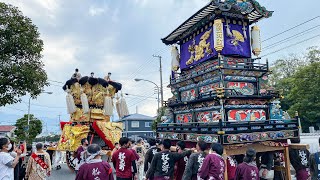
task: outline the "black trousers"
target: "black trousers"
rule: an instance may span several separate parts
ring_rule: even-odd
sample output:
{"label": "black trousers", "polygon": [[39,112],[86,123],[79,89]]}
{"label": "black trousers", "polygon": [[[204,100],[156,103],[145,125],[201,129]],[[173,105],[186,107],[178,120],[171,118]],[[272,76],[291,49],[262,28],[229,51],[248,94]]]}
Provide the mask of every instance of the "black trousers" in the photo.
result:
{"label": "black trousers", "polygon": [[116,180],[132,180],[132,178],[123,178],[117,177]]}
{"label": "black trousers", "polygon": [[47,150],[47,154],[48,153],[50,157],[51,165],[53,164],[53,155],[54,151],[52,150]]}

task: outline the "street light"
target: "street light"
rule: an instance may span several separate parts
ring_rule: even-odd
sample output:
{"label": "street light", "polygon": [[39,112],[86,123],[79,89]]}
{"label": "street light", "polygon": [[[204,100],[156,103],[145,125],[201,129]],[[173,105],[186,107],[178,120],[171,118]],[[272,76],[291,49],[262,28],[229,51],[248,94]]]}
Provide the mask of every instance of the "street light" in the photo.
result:
{"label": "street light", "polygon": [[157,91],[158,97],[157,99],[158,103],[158,111],[160,107],[160,100],[159,96],[160,92],[159,93],[160,89],[159,91],[159,86],[155,83],[154,82],[149,80],[136,78],[137,79],[133,79],[137,82],[140,81],[144,81],[149,82],[153,84],[157,87]]}
{"label": "street light", "polygon": [[[30,124],[30,112],[31,100],[32,96],[29,97],[28,106],[28,113],[27,128],[28,128],[27,131],[27,137],[29,137],[29,130],[30,126],[29,128]],[[49,94],[53,94],[53,92],[49,92],[43,91],[41,93]]]}

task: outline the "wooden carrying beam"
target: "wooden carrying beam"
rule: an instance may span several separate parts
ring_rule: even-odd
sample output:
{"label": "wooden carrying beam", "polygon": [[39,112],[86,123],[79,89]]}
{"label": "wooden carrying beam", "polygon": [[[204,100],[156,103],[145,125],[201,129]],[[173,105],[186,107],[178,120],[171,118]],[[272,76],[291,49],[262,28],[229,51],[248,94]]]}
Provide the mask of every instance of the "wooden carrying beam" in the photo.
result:
{"label": "wooden carrying beam", "polygon": [[[246,152],[248,148],[252,148],[256,150],[257,154],[259,152],[281,151],[283,151],[285,159],[284,158],[285,163],[285,167],[281,167],[282,171],[283,169],[286,175],[285,178],[287,180],[291,180],[290,162],[289,155],[289,147],[285,146],[269,146],[258,143],[256,144],[245,144],[234,146],[236,145],[224,146],[224,151],[223,155],[226,160],[227,155],[228,156],[237,155],[244,155]],[[228,180],[228,176],[226,171],[225,174],[225,180]]]}
{"label": "wooden carrying beam", "polygon": [[248,148],[254,148],[257,153],[260,152],[280,151],[284,151],[285,149],[285,147],[281,146],[268,146],[261,144],[245,144],[247,145],[239,146],[238,147],[233,145],[227,146],[225,146],[226,155],[228,156],[237,155],[244,155],[246,152]]}
{"label": "wooden carrying beam", "polygon": [[309,149],[310,147],[310,145],[308,144],[291,144],[290,143],[289,148],[294,149]]}
{"label": "wooden carrying beam", "polygon": [[289,150],[289,148],[287,147],[285,147],[284,154],[285,168],[286,180],[291,180],[291,176],[290,165]]}

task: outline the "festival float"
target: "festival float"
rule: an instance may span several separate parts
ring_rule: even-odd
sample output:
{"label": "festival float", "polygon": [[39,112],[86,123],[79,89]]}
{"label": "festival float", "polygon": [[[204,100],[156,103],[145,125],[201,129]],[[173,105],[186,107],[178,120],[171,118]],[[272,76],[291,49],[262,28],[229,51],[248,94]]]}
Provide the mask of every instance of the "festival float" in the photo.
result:
{"label": "festival float", "polygon": [[81,144],[81,139],[86,138],[88,139],[89,144],[95,143],[101,146],[102,148],[112,150],[116,141],[117,143],[122,135],[122,123],[116,123],[110,121],[115,108],[120,118],[128,115],[128,109],[125,100],[120,92],[123,85],[110,79],[111,73],[110,73],[104,78],[100,78],[94,77],[94,72],[89,76],[80,77],[82,76],[77,72],[63,85],[63,90],[67,93],[66,100],[68,113],[70,114],[70,122],[61,122],[62,133],[58,145],[57,150],[62,151],[66,151],[66,157],[69,168],[73,170],[78,160],[73,156],[73,154]]}
{"label": "festival float", "polygon": [[169,86],[173,95],[166,104],[165,116],[162,117],[162,123],[157,123],[157,138],[167,138],[174,141],[183,140],[193,147],[198,140],[203,140],[209,143],[218,142],[224,146],[224,155],[228,156],[244,154],[247,148],[252,147],[258,152],[265,152],[278,151],[284,153],[285,165],[285,173],[290,176],[287,139],[299,140],[299,126],[298,115],[292,119],[287,112],[281,110],[280,101],[282,97],[281,92],[275,90],[268,83],[268,76],[271,72],[267,61],[260,58],[261,48],[260,27],[256,24],[261,20],[271,17],[273,13],[254,0],[213,0],[198,11],[166,37],[162,39],[163,44],[172,45],[172,55],[170,82]]}

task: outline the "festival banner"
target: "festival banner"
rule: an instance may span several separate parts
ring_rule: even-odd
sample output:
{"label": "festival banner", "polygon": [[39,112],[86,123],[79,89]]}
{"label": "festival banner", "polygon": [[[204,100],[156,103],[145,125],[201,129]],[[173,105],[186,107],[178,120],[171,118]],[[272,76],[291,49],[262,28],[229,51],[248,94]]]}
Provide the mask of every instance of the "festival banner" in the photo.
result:
{"label": "festival banner", "polygon": [[217,52],[214,50],[213,35],[213,29],[211,26],[200,33],[190,40],[186,42],[180,46],[180,68],[183,69],[200,63],[201,62],[205,61],[212,57],[217,56]]}
{"label": "festival banner", "polygon": [[224,47],[221,53],[222,55],[239,57],[250,58],[251,58],[250,36],[249,29],[249,25],[245,26],[236,24],[229,24],[230,29],[229,30],[229,34],[228,32],[226,24],[224,22]]}
{"label": "festival banner", "polygon": [[[217,57],[218,53],[214,48],[214,40],[213,35],[214,27],[208,27],[207,29],[197,35],[193,38],[184,43],[180,47],[180,68],[185,69],[205,61],[213,57]],[[224,46],[221,52],[222,55],[228,56],[248,58],[251,58],[251,51],[250,40],[249,25],[245,26],[237,24],[228,24],[229,28],[228,30],[225,21],[223,27]]]}

